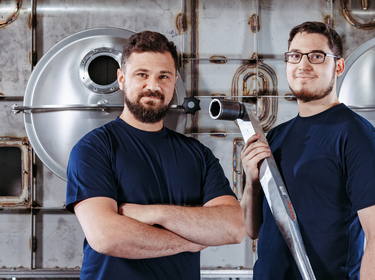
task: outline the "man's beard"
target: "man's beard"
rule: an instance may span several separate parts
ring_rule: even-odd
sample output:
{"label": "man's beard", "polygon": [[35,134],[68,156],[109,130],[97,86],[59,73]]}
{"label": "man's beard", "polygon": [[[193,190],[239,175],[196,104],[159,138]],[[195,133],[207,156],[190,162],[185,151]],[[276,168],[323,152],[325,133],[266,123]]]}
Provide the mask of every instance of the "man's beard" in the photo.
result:
{"label": "man's beard", "polygon": [[335,77],[336,67],[334,67],[331,80],[329,85],[326,87],[320,90],[320,92],[312,92],[307,89],[302,88],[301,90],[297,91],[293,90],[289,84],[289,87],[296,98],[300,101],[305,103],[308,102],[322,99],[327,96],[331,93],[335,84],[336,76]]}
{"label": "man's beard", "polygon": [[[171,106],[173,101],[173,97],[169,104],[165,105],[164,103],[165,97],[164,95],[157,91],[151,91],[143,92],[139,95],[138,95],[136,101],[131,101],[127,96],[125,88],[123,91],[124,101],[127,107],[134,117],[139,121],[146,123],[152,123],[150,124],[156,123],[160,121],[165,117]],[[158,97],[161,101],[161,105],[157,106],[156,107],[155,102],[151,101],[146,102],[147,106],[143,105],[140,101],[142,97]]]}

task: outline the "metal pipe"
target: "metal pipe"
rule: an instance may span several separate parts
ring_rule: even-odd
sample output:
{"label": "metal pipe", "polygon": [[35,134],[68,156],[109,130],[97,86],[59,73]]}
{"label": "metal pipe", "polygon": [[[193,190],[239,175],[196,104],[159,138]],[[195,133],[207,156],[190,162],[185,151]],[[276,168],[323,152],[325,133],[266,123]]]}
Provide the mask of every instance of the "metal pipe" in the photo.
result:
{"label": "metal pipe", "polygon": [[215,99],[211,101],[209,111],[211,118],[219,120],[233,120],[242,119],[245,114],[245,109],[243,104],[236,101],[229,100],[225,100]]}
{"label": "metal pipe", "polygon": [[[344,17],[348,22],[350,24],[355,27],[359,29],[370,30],[375,28],[375,22],[371,21],[367,23],[361,24],[363,23],[360,23],[356,20],[354,18],[350,13],[349,9],[347,7],[346,0],[340,0],[342,11]],[[362,7],[365,11],[367,8],[368,2],[367,5],[365,0],[363,3],[362,1]]]}
{"label": "metal pipe", "polygon": [[21,0],[17,0],[16,2],[16,6],[12,15],[5,21],[0,22],[0,28],[4,27],[12,23],[18,18],[22,4],[22,2]]}
{"label": "metal pipe", "polygon": [[[304,280],[314,280],[316,279],[306,252],[300,231],[296,214],[290,198],[281,176],[278,170],[276,163],[272,154],[264,160],[259,169],[259,176],[261,185],[276,223],[290,250],[295,260],[301,275]],[[209,109],[210,116],[214,119],[227,120],[236,120],[239,126],[245,142],[255,133],[261,134],[260,140],[267,141],[260,123],[256,115],[254,104],[246,103],[242,103],[232,100],[225,100],[215,99],[211,101]]]}
{"label": "metal pipe", "polygon": [[[47,105],[25,106],[19,106],[15,103],[12,107],[13,114],[17,114],[21,112],[30,111],[30,112],[35,111],[53,111],[76,110],[86,109],[97,110],[108,111],[111,109],[121,109],[125,106],[122,104],[117,104],[100,103],[96,104],[76,104],[54,105]],[[191,109],[195,112],[201,108],[196,108],[194,102],[192,105],[191,101],[184,105],[171,105],[170,109],[180,109],[185,110],[186,113],[192,113],[187,110]]]}

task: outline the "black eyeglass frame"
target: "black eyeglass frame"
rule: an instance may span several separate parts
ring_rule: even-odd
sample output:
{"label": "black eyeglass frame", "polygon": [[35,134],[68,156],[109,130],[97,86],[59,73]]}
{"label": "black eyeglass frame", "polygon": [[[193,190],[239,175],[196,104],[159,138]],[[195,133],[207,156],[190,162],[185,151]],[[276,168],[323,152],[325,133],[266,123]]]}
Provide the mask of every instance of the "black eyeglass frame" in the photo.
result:
{"label": "black eyeglass frame", "polygon": [[[339,58],[341,57],[330,54],[318,51],[314,51],[316,52],[305,53],[297,52],[285,52],[284,55],[284,61],[287,63],[296,64],[300,63],[304,55],[306,55],[308,59],[308,61],[312,64],[320,64],[324,63],[326,56],[330,57]],[[323,61],[318,63],[311,62],[310,59],[309,54],[315,54],[313,53],[318,53],[324,55]],[[301,54],[300,60],[297,62],[292,62],[288,61],[287,56],[288,54],[292,54],[295,53]]]}

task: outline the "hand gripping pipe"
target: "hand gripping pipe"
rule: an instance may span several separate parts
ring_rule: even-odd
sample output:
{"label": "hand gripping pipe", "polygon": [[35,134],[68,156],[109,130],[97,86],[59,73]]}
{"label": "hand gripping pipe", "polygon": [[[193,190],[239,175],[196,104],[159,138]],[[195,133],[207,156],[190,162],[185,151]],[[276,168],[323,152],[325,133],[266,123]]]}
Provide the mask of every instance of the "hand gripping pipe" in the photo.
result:
{"label": "hand gripping pipe", "polygon": [[[296,214],[287,191],[272,154],[264,160],[259,169],[259,176],[261,185],[267,200],[276,223],[290,250],[295,260],[303,280],[316,280],[304,246],[298,223]],[[236,120],[239,126],[245,142],[255,133],[261,134],[260,140],[267,142],[264,132],[257,117],[254,104],[246,103],[241,103],[236,101],[223,99],[213,99],[210,104],[209,111],[211,118],[219,120]]]}

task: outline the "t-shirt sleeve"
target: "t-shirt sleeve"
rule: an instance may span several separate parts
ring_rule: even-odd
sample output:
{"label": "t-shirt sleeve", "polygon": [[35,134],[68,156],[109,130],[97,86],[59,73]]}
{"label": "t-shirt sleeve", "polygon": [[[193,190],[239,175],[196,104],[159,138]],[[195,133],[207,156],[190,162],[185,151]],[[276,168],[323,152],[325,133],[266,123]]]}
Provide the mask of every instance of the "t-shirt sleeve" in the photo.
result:
{"label": "t-shirt sleeve", "polygon": [[66,209],[71,212],[75,212],[73,208],[74,203],[88,198],[101,196],[117,199],[117,195],[115,179],[111,165],[111,160],[108,151],[110,145],[106,145],[105,138],[95,134],[91,133],[80,140],[71,151],[70,157],[67,169],[67,184],[66,205]]}
{"label": "t-shirt sleeve", "polygon": [[227,195],[231,195],[236,197],[230,186],[229,182],[225,175],[222,167],[219,162],[219,160],[215,157],[210,149],[204,146],[204,153],[206,164],[206,170],[203,185],[203,204],[217,197]]}
{"label": "t-shirt sleeve", "polygon": [[348,178],[347,179],[347,193],[354,207],[357,211],[370,206],[375,205],[375,138],[372,138],[357,146],[346,155],[346,162]]}
{"label": "t-shirt sleeve", "polygon": [[346,158],[348,179],[347,184],[347,193],[354,207],[357,211],[370,206],[375,205],[375,138],[372,138],[359,145],[347,154]]}

